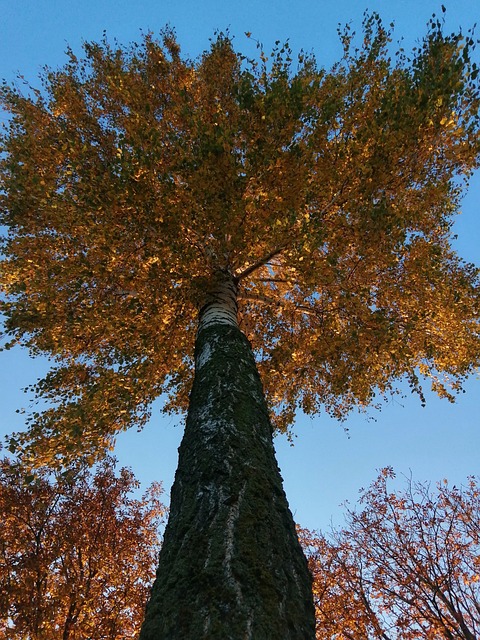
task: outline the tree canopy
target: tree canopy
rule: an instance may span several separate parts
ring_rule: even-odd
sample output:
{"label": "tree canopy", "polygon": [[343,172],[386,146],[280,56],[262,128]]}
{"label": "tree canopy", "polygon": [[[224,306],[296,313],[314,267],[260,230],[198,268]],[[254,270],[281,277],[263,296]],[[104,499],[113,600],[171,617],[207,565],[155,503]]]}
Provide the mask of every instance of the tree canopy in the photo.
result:
{"label": "tree canopy", "polygon": [[298,408],[312,415],[323,408],[340,419],[352,408],[374,404],[406,378],[421,395],[421,377],[430,378],[434,391],[448,398],[480,361],[478,270],[460,259],[451,246],[451,223],[459,208],[464,182],[478,165],[480,92],[471,34],[444,34],[441,22],[433,18],[424,39],[409,57],[402,51],[392,56],[391,34],[376,15],[366,17],[360,42],[348,28],[341,33],[344,55],[329,71],[319,67],[313,56],[301,53],[295,61],[287,45],[278,45],[269,57],[260,47],[257,61],[235,52],[231,37],[220,33],[197,61],[182,56],[174,34],[166,30],[159,41],[150,35],[127,48],[107,41],[85,44],[83,59],[68,50],[64,68],[44,71],[41,89],[20,90],[4,83],[0,102],[12,115],[1,139],[0,223],[8,227],[1,264],[2,308],[9,344],[18,343],[53,358],[53,368],[32,390],[47,407],[30,416],[28,432],[11,436],[10,447],[38,464],[67,461],[82,451],[91,460],[111,445],[117,431],[146,422],[152,401],[164,392],[171,394],[166,408],[183,411],[191,384],[197,313],[213,280],[226,271],[237,281],[240,325],[252,345],[277,427],[286,429]]}
{"label": "tree canopy", "polygon": [[132,493],[139,486],[132,472],[125,468],[116,473],[114,460],[107,458],[94,474],[85,470],[53,477],[48,469],[37,470],[34,479],[26,477],[20,466],[7,458],[0,461],[0,510],[2,517],[0,568],[0,637],[4,640],[98,640],[106,638],[113,640],[138,637],[151,581],[154,575],[160,545],[158,527],[166,511],[160,501],[161,489],[160,484],[153,484],[139,500],[132,497]]}
{"label": "tree canopy", "polygon": [[300,529],[300,539],[307,553],[313,577],[318,640],[329,640],[333,637],[343,640],[388,640],[451,639],[474,640],[480,635],[480,493],[478,479],[471,476],[466,487],[451,486],[443,480],[434,491],[426,484],[409,482],[406,489],[392,493],[388,485],[394,476],[392,469],[386,468],[369,488],[362,491],[358,507],[354,510],[348,509],[344,528],[322,535]]}

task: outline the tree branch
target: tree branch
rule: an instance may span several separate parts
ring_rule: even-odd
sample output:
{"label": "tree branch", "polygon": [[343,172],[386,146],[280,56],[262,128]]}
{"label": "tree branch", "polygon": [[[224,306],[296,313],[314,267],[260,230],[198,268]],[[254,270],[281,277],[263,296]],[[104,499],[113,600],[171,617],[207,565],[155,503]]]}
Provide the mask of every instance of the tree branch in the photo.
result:
{"label": "tree branch", "polygon": [[279,255],[287,246],[282,246],[273,250],[269,253],[264,256],[256,262],[243,270],[239,273],[235,273],[235,278],[239,281],[246,277],[255,271],[259,268],[265,265],[270,260],[277,255]]}

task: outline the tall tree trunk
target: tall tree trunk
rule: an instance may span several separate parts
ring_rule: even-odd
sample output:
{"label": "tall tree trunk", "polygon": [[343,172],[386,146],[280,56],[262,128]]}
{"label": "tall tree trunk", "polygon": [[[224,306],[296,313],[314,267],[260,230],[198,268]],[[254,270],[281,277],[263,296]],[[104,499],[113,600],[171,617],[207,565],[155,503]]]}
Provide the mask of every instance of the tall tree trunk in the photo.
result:
{"label": "tall tree trunk", "polygon": [[231,281],[215,291],[201,312],[195,352],[195,375],[184,437],[179,450],[179,463],[171,495],[170,517],[166,530],[156,578],[141,634],[140,640],[288,640],[307,640],[315,638],[314,610],[311,591],[311,578],[296,534],[294,522],[288,506],[274,452],[271,426],[261,384],[249,342],[239,329],[236,320],[235,286]]}

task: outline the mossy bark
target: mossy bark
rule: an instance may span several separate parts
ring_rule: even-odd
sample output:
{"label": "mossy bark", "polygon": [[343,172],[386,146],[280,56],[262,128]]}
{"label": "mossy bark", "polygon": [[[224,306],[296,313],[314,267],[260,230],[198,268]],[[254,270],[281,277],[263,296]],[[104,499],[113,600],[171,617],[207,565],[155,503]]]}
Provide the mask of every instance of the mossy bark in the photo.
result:
{"label": "mossy bark", "polygon": [[306,640],[315,638],[311,579],[303,553],[297,539],[294,522],[285,496],[272,442],[272,431],[261,384],[249,343],[238,327],[225,324],[214,324],[199,331],[196,347],[196,371],[184,437],[179,450],[179,464],[172,490],[170,512],[156,578],[141,634],[141,640],[288,640]]}

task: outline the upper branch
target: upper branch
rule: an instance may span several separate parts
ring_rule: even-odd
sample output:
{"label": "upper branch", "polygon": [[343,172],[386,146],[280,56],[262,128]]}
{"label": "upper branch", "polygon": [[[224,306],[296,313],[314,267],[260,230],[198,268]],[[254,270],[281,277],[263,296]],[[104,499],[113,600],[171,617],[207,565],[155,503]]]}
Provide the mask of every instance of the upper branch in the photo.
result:
{"label": "upper branch", "polygon": [[254,263],[238,273],[235,273],[235,277],[237,281],[239,281],[246,277],[270,261],[274,257],[278,255],[285,250],[286,246],[285,244],[284,246],[278,247],[273,250]]}

